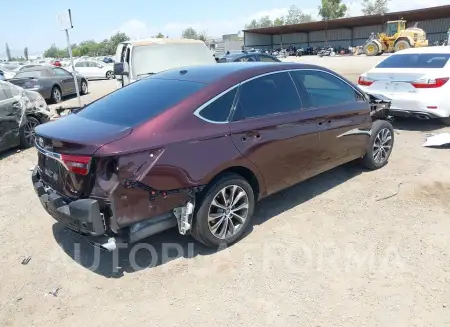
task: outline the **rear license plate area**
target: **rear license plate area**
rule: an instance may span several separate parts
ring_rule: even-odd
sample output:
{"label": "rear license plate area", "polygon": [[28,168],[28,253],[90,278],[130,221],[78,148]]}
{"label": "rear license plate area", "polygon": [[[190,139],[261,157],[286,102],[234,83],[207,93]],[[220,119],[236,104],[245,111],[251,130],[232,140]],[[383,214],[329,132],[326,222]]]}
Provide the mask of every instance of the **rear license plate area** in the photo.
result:
{"label": "rear license plate area", "polygon": [[58,161],[39,152],[38,155],[38,164],[43,180],[51,184],[56,183],[58,182],[59,176],[60,163]]}

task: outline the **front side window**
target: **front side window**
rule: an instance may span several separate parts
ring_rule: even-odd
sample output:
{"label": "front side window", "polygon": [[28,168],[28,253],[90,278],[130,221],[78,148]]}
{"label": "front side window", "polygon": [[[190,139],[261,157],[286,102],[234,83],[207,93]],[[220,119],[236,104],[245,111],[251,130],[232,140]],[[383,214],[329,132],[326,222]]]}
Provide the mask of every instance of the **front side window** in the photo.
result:
{"label": "front side window", "polygon": [[239,97],[233,118],[234,121],[270,115],[290,112],[300,110],[302,106],[296,89],[288,73],[286,72],[281,72],[260,77],[242,84],[240,88]]}
{"label": "front side window", "polygon": [[326,72],[313,70],[300,70],[298,71],[292,71],[291,75],[298,89],[302,99],[306,97],[304,102],[307,103],[309,108],[316,108],[334,106],[356,101],[356,92],[352,87],[342,80]]}
{"label": "front side window", "polygon": [[237,92],[238,87],[236,87],[229,91],[205,107],[200,111],[198,115],[203,118],[209,121],[214,122],[224,122],[228,121],[231,109],[234,102],[235,96]]}

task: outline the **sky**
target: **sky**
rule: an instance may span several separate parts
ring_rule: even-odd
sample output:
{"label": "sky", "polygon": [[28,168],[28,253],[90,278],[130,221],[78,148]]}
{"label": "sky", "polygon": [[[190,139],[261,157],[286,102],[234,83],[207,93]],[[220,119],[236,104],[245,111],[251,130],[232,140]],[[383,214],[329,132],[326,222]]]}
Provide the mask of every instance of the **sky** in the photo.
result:
{"label": "sky", "polygon": [[[140,38],[149,37],[160,32],[171,37],[180,37],[181,31],[187,27],[192,27],[199,31],[206,31],[207,35],[213,37],[219,37],[224,34],[236,33],[243,29],[245,25],[253,19],[268,15],[273,19],[286,14],[289,7],[295,5],[302,10],[316,18],[320,0],[228,0],[224,2],[211,0],[173,0],[167,1],[133,0],[122,1],[108,0],[59,0],[55,1],[43,0],[36,1],[24,0],[16,0],[2,6],[2,29],[0,29],[0,41],[7,42],[14,56],[22,54],[24,47],[28,47],[30,55],[41,53],[53,43],[61,47],[66,45],[65,33],[59,30],[57,19],[58,14],[71,9],[74,28],[70,32],[71,43],[78,43],[84,40],[93,39],[97,41],[107,38],[118,31],[124,32],[132,38]],[[449,0],[391,0],[389,7],[391,11],[397,11],[449,4]],[[351,16],[361,15],[361,0],[342,0],[349,6]],[[5,51],[0,48],[0,57]]]}

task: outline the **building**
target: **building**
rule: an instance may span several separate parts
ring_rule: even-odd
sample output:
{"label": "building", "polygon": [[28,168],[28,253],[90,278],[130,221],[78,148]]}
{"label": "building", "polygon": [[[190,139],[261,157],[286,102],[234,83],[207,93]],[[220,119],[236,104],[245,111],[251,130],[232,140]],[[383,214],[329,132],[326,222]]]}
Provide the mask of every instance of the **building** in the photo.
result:
{"label": "building", "polygon": [[217,55],[221,55],[228,51],[233,51],[242,50],[244,43],[243,37],[238,34],[227,34],[219,38],[213,38],[206,41],[212,51],[213,49]]}
{"label": "building", "polygon": [[341,47],[346,48],[350,46],[356,46],[363,45],[369,36],[371,32],[379,33],[385,31],[385,25],[386,21],[403,19],[408,22],[408,27],[412,27],[415,23],[426,32],[430,45],[434,42],[447,39],[447,33],[450,27],[450,5],[407,11],[389,13],[382,15],[375,15],[344,18],[334,20],[322,21],[317,21],[306,23],[244,30],[244,44],[246,48],[286,48],[290,46],[303,47],[320,47],[327,44],[333,47]]}

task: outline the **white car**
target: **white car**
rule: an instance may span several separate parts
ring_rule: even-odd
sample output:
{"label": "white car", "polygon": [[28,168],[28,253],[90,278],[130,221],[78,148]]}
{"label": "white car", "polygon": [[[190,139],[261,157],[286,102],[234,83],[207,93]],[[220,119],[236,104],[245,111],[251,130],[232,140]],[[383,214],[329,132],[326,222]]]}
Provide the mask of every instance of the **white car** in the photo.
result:
{"label": "white car", "polygon": [[74,64],[75,70],[81,74],[88,79],[113,79],[115,78],[113,70],[115,70],[111,64],[106,64],[102,62],[98,61],[90,60],[79,60]]}
{"label": "white car", "polygon": [[450,125],[450,103],[449,99],[450,89],[450,46],[443,47],[430,47],[406,49],[387,57],[376,66],[359,77],[358,83],[360,88],[366,92],[382,94],[392,100],[391,111],[393,115],[428,119],[439,118],[445,125]]}

